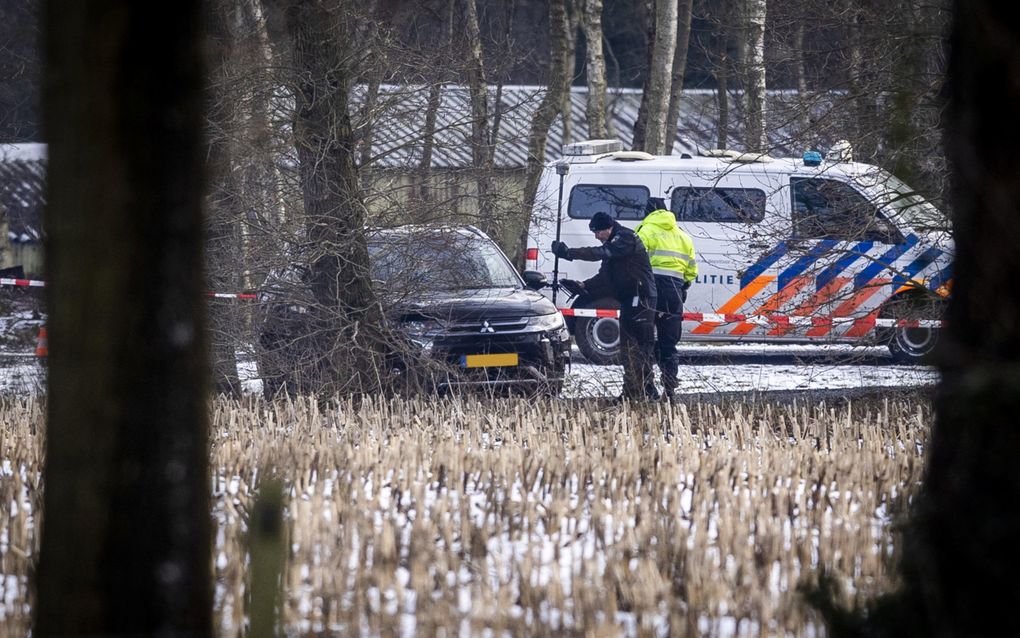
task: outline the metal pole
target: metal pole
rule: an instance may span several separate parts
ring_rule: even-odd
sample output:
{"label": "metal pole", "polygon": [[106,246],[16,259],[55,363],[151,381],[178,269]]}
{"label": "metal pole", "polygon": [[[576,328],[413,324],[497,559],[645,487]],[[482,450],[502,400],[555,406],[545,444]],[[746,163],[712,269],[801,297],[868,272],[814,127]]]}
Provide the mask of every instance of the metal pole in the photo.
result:
{"label": "metal pole", "polygon": [[[569,165],[562,160],[556,164],[556,171],[559,176],[559,189],[557,207],[556,232],[556,241],[559,242],[561,235],[562,213],[562,203],[564,179],[569,170]],[[552,299],[554,306],[556,305],[558,289],[558,271],[559,257],[557,254],[554,258],[553,285],[553,290]]]}

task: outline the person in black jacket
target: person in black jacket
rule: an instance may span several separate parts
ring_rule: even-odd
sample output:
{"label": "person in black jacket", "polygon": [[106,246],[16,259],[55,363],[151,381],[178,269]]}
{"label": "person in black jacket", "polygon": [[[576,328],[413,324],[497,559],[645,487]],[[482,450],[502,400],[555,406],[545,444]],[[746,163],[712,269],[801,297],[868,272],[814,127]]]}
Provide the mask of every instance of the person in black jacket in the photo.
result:
{"label": "person in black jacket", "polygon": [[616,299],[620,306],[621,348],[624,370],[624,383],[623,396],[630,399],[659,398],[653,377],[654,327],[656,300],[656,287],[647,253],[641,241],[633,231],[621,225],[605,212],[598,212],[590,219],[589,228],[603,245],[583,248],[570,248],[562,242],[553,241],[552,253],[565,260],[601,261],[600,270],[596,275],[582,282],[569,282],[592,298],[611,297]]}

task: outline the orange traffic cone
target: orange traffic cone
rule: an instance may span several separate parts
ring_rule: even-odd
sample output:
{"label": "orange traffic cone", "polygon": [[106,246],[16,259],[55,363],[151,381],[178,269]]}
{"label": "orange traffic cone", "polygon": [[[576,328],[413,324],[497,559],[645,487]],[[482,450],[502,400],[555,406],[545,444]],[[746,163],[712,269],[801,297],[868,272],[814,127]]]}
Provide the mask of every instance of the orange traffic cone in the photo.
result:
{"label": "orange traffic cone", "polygon": [[48,347],[47,334],[45,326],[41,326],[37,338],[36,348],[35,353],[37,357],[48,357]]}

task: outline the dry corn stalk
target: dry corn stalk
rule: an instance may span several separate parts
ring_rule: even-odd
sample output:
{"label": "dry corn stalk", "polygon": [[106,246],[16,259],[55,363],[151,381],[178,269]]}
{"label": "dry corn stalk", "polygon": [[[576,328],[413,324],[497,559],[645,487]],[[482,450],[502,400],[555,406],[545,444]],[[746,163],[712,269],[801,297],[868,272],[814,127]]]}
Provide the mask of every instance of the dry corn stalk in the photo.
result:
{"label": "dry corn stalk", "polygon": [[[648,406],[599,412],[580,402],[373,400],[322,407],[313,401],[298,399],[282,402],[217,402],[213,408],[213,509],[217,525],[215,558],[217,630],[224,635],[242,634],[246,612],[248,515],[263,476],[284,480],[287,554],[283,575],[282,620],[288,634],[333,633],[380,636],[481,633],[485,629],[516,635],[657,635],[662,634],[800,635],[819,622],[796,593],[797,584],[814,578],[822,564],[843,581],[848,602],[896,586],[890,567],[897,544],[891,523],[918,486],[931,413],[926,402],[906,401],[836,407],[821,405]],[[0,402],[0,625],[3,635],[25,635],[31,603],[26,577],[38,552],[37,517],[41,507],[41,408],[34,400]]]}

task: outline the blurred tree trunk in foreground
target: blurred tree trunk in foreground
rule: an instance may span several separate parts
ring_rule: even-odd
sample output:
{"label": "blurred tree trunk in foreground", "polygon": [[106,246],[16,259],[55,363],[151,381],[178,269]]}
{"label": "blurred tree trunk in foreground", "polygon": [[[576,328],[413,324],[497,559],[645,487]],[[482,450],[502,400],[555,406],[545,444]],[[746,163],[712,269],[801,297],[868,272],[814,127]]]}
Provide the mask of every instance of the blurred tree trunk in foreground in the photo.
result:
{"label": "blurred tree trunk in foreground", "polygon": [[1020,123],[1015,116],[1020,106],[1020,12],[1015,5],[991,0],[956,1],[949,76],[950,104],[944,132],[954,171],[955,280],[939,360],[942,378],[937,399],[937,412],[923,485],[904,533],[901,591],[873,602],[865,614],[828,610],[832,635],[905,636],[1020,636],[1020,587],[1017,582],[1020,559],[1020,474],[1015,470],[1020,451],[1020,431],[1016,424],[1020,403],[1020,293],[1015,281],[1020,269],[1020,154]]}
{"label": "blurred tree trunk in foreground", "polygon": [[1020,544],[1020,474],[1015,469],[1020,453],[1020,430],[1015,423],[1020,412],[1020,293],[1015,280],[1020,270],[1020,154],[1020,123],[1015,116],[1020,106],[1020,11],[1015,4],[986,0],[957,0],[949,76],[950,103],[946,142],[955,175],[954,214],[956,246],[956,274],[940,367],[942,375],[937,407],[937,417],[924,484],[907,545],[913,559],[907,583],[921,593],[933,635],[1020,635],[1020,587],[1016,584]]}
{"label": "blurred tree trunk in foreground", "polygon": [[48,205],[46,221],[50,353],[45,491],[41,550],[36,582],[35,635],[210,635],[212,602],[208,462],[207,384],[202,267],[202,189],[203,60],[200,36],[200,1],[185,0],[164,11],[127,0],[107,0],[84,3],[48,2],[44,11],[46,68],[44,119],[49,149]]}

